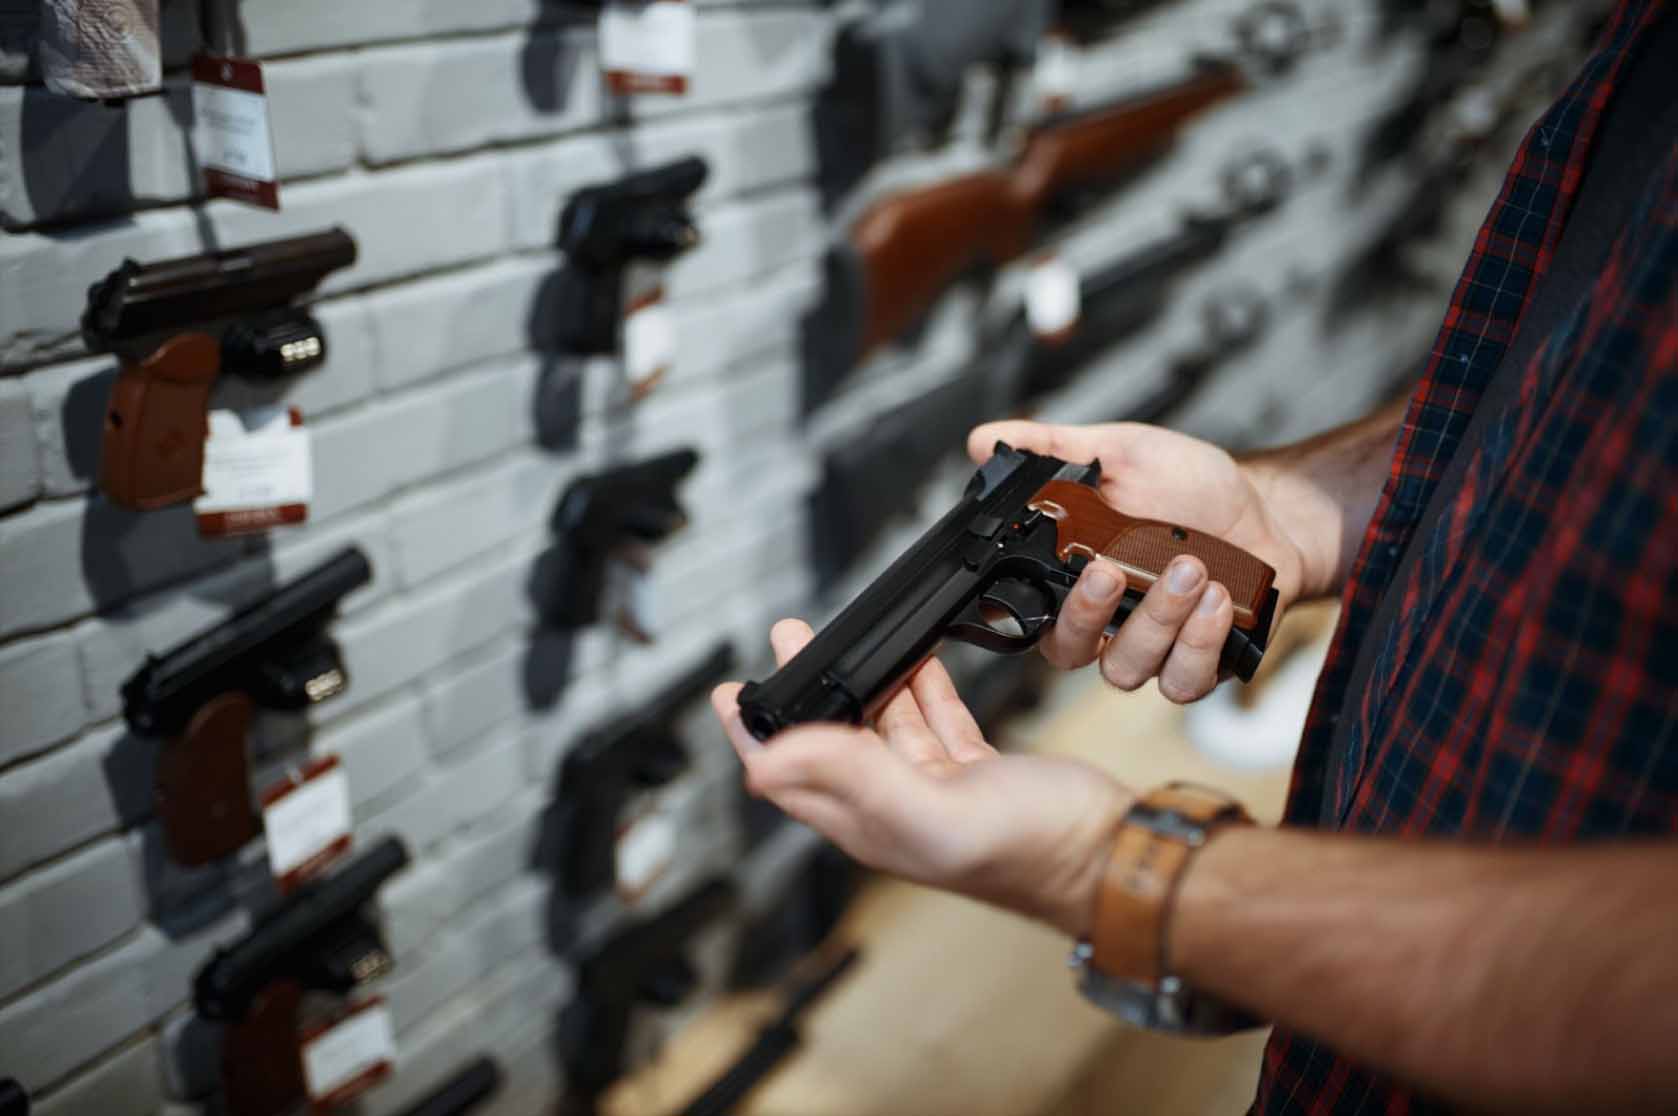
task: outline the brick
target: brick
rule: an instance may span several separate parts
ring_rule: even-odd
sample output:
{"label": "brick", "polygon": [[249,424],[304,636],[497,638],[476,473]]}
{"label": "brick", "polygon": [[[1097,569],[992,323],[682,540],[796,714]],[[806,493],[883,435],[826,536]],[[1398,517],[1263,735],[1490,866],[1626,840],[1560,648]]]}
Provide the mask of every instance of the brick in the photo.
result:
{"label": "brick", "polygon": [[111,839],[51,864],[0,888],[0,1001],[117,939],[138,925],[142,912],[141,900],[123,843]]}
{"label": "brick", "polygon": [[413,587],[486,552],[494,551],[512,539],[539,531],[552,512],[556,499],[579,470],[551,456],[531,451],[518,454],[510,460],[468,474],[453,482],[429,487],[399,502],[392,510],[390,530],[397,575],[404,586]]}
{"label": "brick", "polygon": [[556,707],[533,720],[524,732],[526,777],[550,788],[556,784],[559,765],[571,746],[586,733],[605,723],[616,707],[617,693],[611,679],[599,675],[579,679],[567,688]]}
{"label": "brick", "polygon": [[506,806],[523,785],[521,755],[517,737],[509,735],[455,764],[444,768],[439,773],[453,788],[447,802],[452,821],[456,827],[469,826],[485,820]]}
{"label": "brick", "polygon": [[461,906],[459,880],[448,861],[428,860],[412,864],[381,887],[375,899],[392,956],[400,963],[433,935]]}
{"label": "brick", "polygon": [[532,867],[545,796],[541,791],[528,791],[502,803],[492,820],[476,831],[465,834],[451,854],[449,863],[460,879],[459,892],[462,904],[476,911],[484,898]]}
{"label": "brick", "polygon": [[527,23],[541,12],[538,0],[489,0],[472,4],[432,3],[421,5],[379,2],[359,3],[348,9],[333,0],[296,0],[280,10],[257,4],[240,4],[237,10],[238,36],[251,56],[259,57],[463,32],[492,30]]}
{"label": "brick", "polygon": [[171,934],[191,932],[204,927],[226,915],[238,900],[241,887],[241,869],[234,858],[194,867],[181,866],[171,858],[167,850],[160,825],[154,822],[128,831],[124,836],[132,872],[142,895],[147,919]]}
{"label": "brick", "polygon": [[0,709],[6,710],[0,728],[0,766],[69,738],[81,728],[87,717],[74,641],[68,634],[57,634],[0,648]]}
{"label": "brick", "polygon": [[821,288],[814,259],[798,261],[764,276],[750,288],[718,298],[695,299],[672,306],[678,356],[665,383],[671,386],[714,376],[733,366],[791,348],[798,340],[799,322],[814,303]]}
{"label": "brick", "polygon": [[156,1065],[160,1041],[154,1036],[148,1036],[131,1043],[49,1095],[36,1098],[31,1112],[43,1116],[151,1116],[162,1102],[161,1087]]}
{"label": "brick", "polygon": [[100,445],[110,390],[118,373],[117,361],[106,355],[33,371],[21,381],[29,391],[35,435],[39,454],[43,494],[50,497],[75,496],[89,490],[97,475],[101,449]]}
{"label": "brick", "polygon": [[635,99],[632,110],[640,119],[749,101],[780,98],[815,89],[828,78],[833,21],[817,10],[781,9],[767,12],[729,11],[703,15],[699,21],[696,48],[697,67],[685,97],[649,97]]}
{"label": "brick", "polygon": [[34,499],[42,490],[41,472],[29,397],[24,387],[14,381],[0,381],[0,510],[26,503]]}
{"label": "brick", "polygon": [[530,875],[524,874],[488,899],[476,904],[458,935],[471,948],[474,958],[474,971],[481,980],[512,959],[539,947],[545,939],[548,927],[547,914],[552,885],[548,880]]}
{"label": "brick", "polygon": [[146,817],[152,809],[151,790],[156,747],[117,728],[99,729],[42,757],[13,767],[0,782],[0,815],[8,819],[0,846],[0,880],[94,838]]}
{"label": "brick", "polygon": [[246,544],[240,540],[207,541],[199,538],[190,508],[184,505],[143,513],[118,508],[96,497],[83,502],[42,503],[17,516],[0,521],[0,584],[31,587],[28,593],[7,593],[0,600],[0,637],[28,629],[60,624],[99,609],[111,608],[147,590],[156,588],[233,559]]}
{"label": "brick", "polygon": [[542,31],[384,48],[365,52],[360,81],[360,99],[365,108],[360,137],[364,158],[375,164],[557,134],[599,123],[605,107],[592,30]]}
{"label": "brick", "polygon": [[525,697],[522,667],[528,649],[520,645],[497,647],[481,655],[450,663],[425,684],[423,692],[427,737],[437,758],[444,759],[476,740],[523,709]]}
{"label": "brick", "polygon": [[375,376],[381,390],[390,391],[432,378],[448,370],[508,356],[526,347],[535,325],[531,320],[539,289],[553,271],[554,261],[515,259],[416,281],[368,294],[364,304],[377,352]]}
{"label": "brick", "polygon": [[336,722],[316,733],[310,745],[311,755],[338,755],[349,783],[352,806],[360,807],[372,802],[417,775],[424,768],[427,749],[426,734],[418,701],[403,699],[375,710]]}
{"label": "brick", "polygon": [[411,793],[381,803],[381,808],[365,817],[357,816],[354,838],[358,847],[367,847],[388,834],[401,837],[413,857],[422,856],[450,831],[453,819],[450,802],[455,789],[449,780],[430,775],[423,775],[414,782]]}
{"label": "brick", "polygon": [[814,193],[800,187],[753,199],[720,205],[704,213],[699,224],[704,238],[697,248],[676,260],[668,270],[664,287],[674,299],[757,278],[799,258],[818,254],[824,245],[825,230]]}
{"label": "brick", "polygon": [[73,354],[80,349],[78,324],[88,286],[129,256],[146,263],[201,252],[212,245],[232,247],[344,225],[358,239],[358,262],[326,279],[322,291],[338,292],[498,255],[506,245],[506,210],[497,160],[485,156],[442,164],[424,164],[380,174],[343,176],[298,183],[286,189],[284,210],[276,214],[219,200],[191,210],[178,208],[141,211],[118,223],[83,226],[65,235],[19,234],[0,240],[0,366],[42,359],[55,353]]}
{"label": "brick", "polygon": [[381,992],[385,997],[398,1035],[411,1030],[416,1024],[433,1015],[442,1004],[462,992],[475,977],[471,948],[459,935],[448,934],[434,940],[417,955],[409,958],[382,983]]}

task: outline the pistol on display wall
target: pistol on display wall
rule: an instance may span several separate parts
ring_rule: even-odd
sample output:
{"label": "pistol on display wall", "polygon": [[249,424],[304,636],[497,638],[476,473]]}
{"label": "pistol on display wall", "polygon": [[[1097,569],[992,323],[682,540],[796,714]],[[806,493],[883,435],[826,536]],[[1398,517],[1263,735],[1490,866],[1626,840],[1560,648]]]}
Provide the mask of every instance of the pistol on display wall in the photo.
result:
{"label": "pistol on display wall", "polygon": [[684,955],[693,937],[735,902],[733,887],[718,877],[703,884],[664,912],[625,927],[578,962],[577,994],[561,1015],[560,1037],[568,1091],[583,1111],[592,1111],[593,1101],[625,1071],[626,1051],[634,1010],[639,1003],[668,1008],[683,1002],[697,986],[698,975]]}
{"label": "pistol on display wall", "polygon": [[1152,166],[1170,149],[1180,127],[1190,118],[1247,89],[1247,80],[1233,63],[1201,62],[1192,77],[1102,106],[1050,118],[1030,131],[1020,156],[1009,166],[982,170],[888,197],[867,209],[827,259],[827,301],[819,318],[806,391],[807,411],[827,398],[841,378],[864,357],[913,328],[951,285],[972,274],[989,272],[1026,254],[1057,221],[1073,215],[1081,203]]}
{"label": "pistol on display wall", "polygon": [[624,722],[620,717],[608,728],[591,733],[566,754],[560,783],[561,887],[568,896],[589,897],[611,889],[616,885],[616,851],[625,808],[636,793],[668,784],[688,768],[688,756],[675,727],[680,716],[720,681],[735,661],[732,647],[725,642],[658,696],[648,708]]}
{"label": "pistol on display wall", "polygon": [[317,367],[326,359],[326,334],[310,313],[290,303],[316,287],[325,276],[356,261],[356,244],[347,232],[338,227],[326,232],[145,265],[128,260],[91,288],[81,328],[89,349],[119,353],[123,367],[112,389],[103,437],[98,485],[113,504],[144,511],[191,500],[200,493],[210,390],[223,371],[258,380],[278,379]]}
{"label": "pistol on display wall", "polygon": [[610,559],[632,556],[633,548],[658,543],[686,524],[688,516],[676,498],[676,487],[696,466],[700,457],[695,450],[682,449],[578,479],[565,491],[550,523],[559,540],[539,561],[532,588],[544,624],[557,628],[580,628],[598,621]]}
{"label": "pistol on display wall", "polygon": [[502,1072],[498,1064],[490,1057],[481,1057],[470,1064],[426,1098],[403,1111],[402,1116],[458,1116],[472,1111],[489,1099],[499,1090],[502,1083]]}
{"label": "pistol on display wall", "polygon": [[788,993],[780,1016],[762,1028],[753,1044],[727,1072],[682,1111],[681,1116],[726,1116],[803,1043],[798,1021],[860,960],[861,952],[853,947],[792,988]]}
{"label": "pistol on display wall", "polygon": [[169,853],[178,864],[197,865],[231,854],[261,830],[251,803],[245,739],[256,707],[297,711],[336,695],[347,686],[347,675],[337,646],[323,631],[344,595],[371,581],[371,566],[361,550],[350,547],[258,603],[186,641],[162,656],[152,656],[122,687],[125,720],[136,734],[169,738],[159,755],[157,771],[158,812]]}
{"label": "pistol on display wall", "polygon": [[561,344],[570,351],[587,354],[617,353],[623,319],[626,270],[637,259],[665,263],[700,243],[699,229],[689,209],[689,201],[709,175],[703,158],[692,157],[577,191],[566,204],[560,220],[559,246],[564,252],[577,288],[559,302]]}
{"label": "pistol on display wall", "polygon": [[1005,654],[1031,649],[1053,621],[1082,568],[1098,557],[1119,563],[1127,577],[1126,591],[1108,629],[1116,629],[1177,555],[1193,554],[1228,591],[1234,606],[1235,622],[1220,659],[1220,670],[1250,681],[1267,645],[1277,600],[1272,567],[1216,537],[1159,521],[1133,519],[1108,506],[1097,492],[1101,464],[1079,465],[998,445],[991,459],[977,471],[960,501],[769,680],[749,683],[739,696],[744,725],[761,741],[792,725],[815,721],[861,722],[871,717],[946,637]]}
{"label": "pistol on display wall", "polygon": [[375,923],[360,910],[389,878],[408,864],[409,857],[401,841],[388,837],[331,876],[306,883],[237,943],[217,951],[194,979],[194,1006],[202,1018],[228,1024],[223,1049],[223,1080],[230,1116],[267,1116],[287,1111],[305,1092],[298,1037],[304,993],[321,992],[340,997],[388,971],[392,963]]}

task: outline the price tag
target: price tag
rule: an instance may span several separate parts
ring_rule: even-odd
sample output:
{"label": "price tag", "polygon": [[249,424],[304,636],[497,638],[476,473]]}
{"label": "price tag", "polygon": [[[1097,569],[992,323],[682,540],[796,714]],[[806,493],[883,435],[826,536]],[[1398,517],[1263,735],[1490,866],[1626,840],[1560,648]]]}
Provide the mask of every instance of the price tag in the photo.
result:
{"label": "price tag", "polygon": [[206,191],[211,197],[225,197],[274,210],[279,209],[278,186],[267,100],[260,65],[253,61],[199,54],[193,61],[193,147],[203,171]]}
{"label": "price tag", "polygon": [[614,94],[656,93],[678,95],[685,94],[695,68],[697,31],[694,6],[686,0],[611,0],[600,15],[599,47],[602,70],[608,87]]}
{"label": "price tag", "polygon": [[1531,7],[1530,0],[1492,0],[1492,5],[1498,16],[1506,26],[1523,27],[1529,22],[1531,15]]}
{"label": "price tag", "polygon": [[267,790],[262,796],[262,815],[271,869],[283,893],[288,893],[349,851],[351,844],[352,815],[348,779],[336,756],[326,756],[314,762],[293,777]]}
{"label": "price tag", "polygon": [[261,532],[276,526],[302,524],[307,518],[307,506],[312,494],[312,465],[311,442],[300,413],[294,408],[272,407],[247,411],[217,410],[209,413],[209,433],[205,447],[201,494],[194,504],[200,536],[211,538]]}
{"label": "price tag", "polygon": [[312,1102],[323,1109],[344,1104],[365,1092],[391,1074],[396,1052],[394,1026],[382,999],[375,998],[356,1006],[333,1023],[305,1035],[301,1050],[306,1090]]}
{"label": "price tag", "polygon": [[1070,107],[1077,88],[1079,57],[1076,45],[1064,35],[1051,34],[1039,45],[1033,76],[1033,84],[1044,112],[1055,113],[1064,111]]}
{"label": "price tag", "polygon": [[624,902],[634,902],[644,895],[672,864],[677,850],[679,833],[676,820],[666,808],[654,807],[639,815],[620,831],[616,846],[616,888]]}
{"label": "price tag", "polygon": [[632,400],[638,401],[651,392],[668,372],[675,358],[677,341],[675,323],[660,289],[651,292],[631,304],[623,324],[621,347],[621,357],[624,374],[630,384]]}
{"label": "price tag", "polygon": [[1025,297],[1027,320],[1035,336],[1045,341],[1056,342],[1066,339],[1077,324],[1081,311],[1081,296],[1078,274],[1056,256],[1045,256],[1035,262],[1027,277]]}

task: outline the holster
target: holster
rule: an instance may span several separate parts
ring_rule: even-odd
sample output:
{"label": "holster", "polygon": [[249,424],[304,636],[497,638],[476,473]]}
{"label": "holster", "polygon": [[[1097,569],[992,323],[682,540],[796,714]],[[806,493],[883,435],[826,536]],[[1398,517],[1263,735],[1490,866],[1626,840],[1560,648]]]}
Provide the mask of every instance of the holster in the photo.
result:
{"label": "holster", "polygon": [[137,510],[150,510],[194,499],[201,491],[205,441],[208,433],[207,413],[211,389],[220,369],[220,345],[214,337],[203,333],[186,333],[170,338],[139,363],[126,362],[112,389],[104,429],[99,477],[100,488],[113,504]]}

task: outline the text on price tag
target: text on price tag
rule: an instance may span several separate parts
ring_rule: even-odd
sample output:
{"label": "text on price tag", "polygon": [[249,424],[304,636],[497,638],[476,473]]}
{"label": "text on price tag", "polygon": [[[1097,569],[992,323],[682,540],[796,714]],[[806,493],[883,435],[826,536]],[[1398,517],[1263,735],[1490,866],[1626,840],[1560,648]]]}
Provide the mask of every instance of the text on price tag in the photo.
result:
{"label": "text on price tag", "polygon": [[202,478],[202,493],[193,504],[201,537],[221,537],[265,531],[275,526],[303,524],[312,494],[312,458],[310,436],[296,408],[271,407],[245,411],[217,410],[210,412]]}
{"label": "text on price tag", "polygon": [[603,75],[610,91],[620,95],[639,93],[685,94],[695,69],[697,28],[694,6],[686,0],[610,0],[600,15],[599,46]]}
{"label": "text on price tag", "polygon": [[327,1108],[343,1104],[360,1095],[390,1075],[396,1054],[395,1034],[390,1015],[382,999],[375,998],[358,1005],[326,1027],[305,1035],[301,1051],[307,1093],[314,1104]]}
{"label": "text on price tag", "polygon": [[352,818],[348,780],[335,755],[320,758],[294,776],[267,790],[262,797],[262,815],[272,873],[284,894],[315,875],[350,850]]}
{"label": "text on price tag", "polygon": [[249,60],[198,54],[193,61],[193,148],[203,172],[206,192],[212,197],[224,197],[275,210],[280,206],[268,104],[260,64]]}
{"label": "text on price tag", "polygon": [[1032,266],[1027,276],[1025,298],[1027,319],[1034,336],[1052,342],[1064,340],[1076,326],[1081,313],[1081,293],[1078,274],[1058,257],[1050,255],[1038,259]]}

